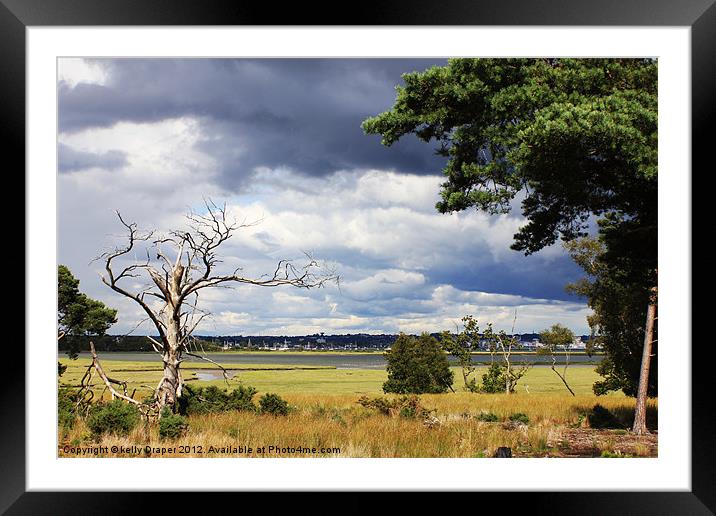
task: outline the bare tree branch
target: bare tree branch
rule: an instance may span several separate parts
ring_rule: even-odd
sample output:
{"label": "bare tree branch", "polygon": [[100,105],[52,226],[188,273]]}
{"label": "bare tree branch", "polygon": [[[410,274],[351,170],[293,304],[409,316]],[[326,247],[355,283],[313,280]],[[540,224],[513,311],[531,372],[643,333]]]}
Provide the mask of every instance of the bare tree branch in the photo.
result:
{"label": "bare tree branch", "polygon": [[[108,377],[104,371],[99,361],[93,342],[91,340],[89,343],[92,357],[92,365],[104,382],[112,395],[112,398],[119,398],[136,405],[141,405],[141,403],[127,395],[127,382],[116,380]],[[118,392],[113,386],[113,384],[122,385],[124,394]]]}
{"label": "bare tree branch", "polygon": [[206,361],[215,365],[221,369],[224,379],[228,386],[228,381],[229,379],[227,370],[221,365],[208,357],[195,354],[188,351],[184,351],[187,355]]}
{"label": "bare tree branch", "polygon": [[122,248],[118,248],[113,252],[106,253],[101,256],[105,259],[105,268],[108,279],[101,275],[101,280],[107,285],[115,291],[137,302],[147,314],[159,331],[163,340],[166,338],[164,333],[163,326],[151,308],[144,302],[142,294],[132,294],[117,284],[119,280],[125,277],[134,277],[133,271],[139,268],[146,268],[149,264],[134,264],[124,268],[116,275],[112,269],[112,261],[121,256],[128,254],[134,247],[136,240],[144,241],[148,240],[152,237],[153,231],[141,236],[137,232],[137,226],[134,222],[129,224],[124,221],[119,211],[116,211],[117,215],[120,221],[128,231],[128,243],[126,247]]}
{"label": "bare tree branch", "polygon": [[[183,353],[218,365],[213,360],[192,353],[187,345],[194,332],[209,313],[198,308],[199,291],[206,288],[228,288],[235,283],[269,287],[290,286],[309,289],[322,287],[329,282],[340,283],[335,272],[324,267],[308,253],[304,253],[307,259],[305,264],[299,266],[290,260],[279,260],[273,273],[254,278],[243,275],[239,266],[230,274],[218,274],[216,270],[221,261],[217,255],[217,249],[230,238],[235,230],[253,225],[229,220],[226,204],[218,205],[209,199],[204,199],[205,213],[197,213],[190,210],[186,217],[188,229],[170,231],[167,235],[154,237],[154,232],[139,233],[136,223],[127,223],[117,211],[118,218],[127,232],[127,244],[100,256],[104,260],[106,273],[101,280],[115,291],[138,303],[158,330],[160,339],[149,338],[155,352],[161,354],[164,365],[164,375],[155,392],[160,406],[174,403],[181,394],[183,382],[180,371]],[[120,269],[117,262],[136,250],[139,242],[145,242],[146,260],[134,262]],[[151,280],[150,286],[136,293],[130,291],[120,281],[141,276]],[[146,300],[151,296],[161,303],[150,306]]]}

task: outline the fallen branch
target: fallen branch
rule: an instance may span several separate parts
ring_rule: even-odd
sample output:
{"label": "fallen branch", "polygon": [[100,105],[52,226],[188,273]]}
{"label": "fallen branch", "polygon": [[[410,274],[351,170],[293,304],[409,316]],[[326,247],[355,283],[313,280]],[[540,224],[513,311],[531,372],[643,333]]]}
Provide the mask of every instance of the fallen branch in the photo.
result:
{"label": "fallen branch", "polygon": [[[119,398],[139,406],[142,404],[127,395],[127,382],[116,380],[108,377],[104,371],[99,361],[93,342],[89,341],[90,350],[92,357],[92,365],[104,382],[112,395],[112,398]],[[120,393],[114,388],[112,384],[123,386],[124,394]]]}

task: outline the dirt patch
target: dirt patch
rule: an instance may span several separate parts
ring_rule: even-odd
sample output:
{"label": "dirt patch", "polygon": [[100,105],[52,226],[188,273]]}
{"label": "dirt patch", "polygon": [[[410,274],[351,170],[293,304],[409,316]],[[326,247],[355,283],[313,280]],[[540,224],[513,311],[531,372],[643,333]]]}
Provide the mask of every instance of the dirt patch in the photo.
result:
{"label": "dirt patch", "polygon": [[554,451],[549,456],[565,457],[658,457],[658,435],[656,431],[644,436],[638,436],[624,430],[605,430],[585,428],[561,428],[551,435],[547,444]]}

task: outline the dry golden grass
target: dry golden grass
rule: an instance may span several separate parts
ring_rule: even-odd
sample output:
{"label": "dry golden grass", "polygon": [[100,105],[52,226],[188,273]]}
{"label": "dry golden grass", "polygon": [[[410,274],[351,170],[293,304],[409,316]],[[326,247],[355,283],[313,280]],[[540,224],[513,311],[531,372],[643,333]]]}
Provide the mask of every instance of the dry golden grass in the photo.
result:
{"label": "dry golden grass", "polygon": [[[561,429],[580,425],[580,415],[599,402],[626,422],[633,416],[634,400],[624,397],[571,396],[563,394],[540,394],[488,395],[459,393],[420,396],[422,405],[434,410],[439,423],[431,427],[420,420],[385,416],[359,405],[357,394],[337,394],[287,393],[284,397],[294,407],[290,415],[281,417],[242,412],[189,416],[190,430],[186,437],[175,440],[160,440],[156,424],[145,429],[142,425],[126,437],[104,436],[95,440],[83,422],[79,420],[74,428],[60,437],[59,456],[75,456],[65,446],[83,447],[102,446],[108,450],[98,455],[104,457],[151,456],[238,457],[490,457],[500,445],[511,447],[515,456],[559,456],[557,449],[547,444],[559,441]],[[529,425],[506,428],[503,422],[485,423],[474,419],[482,411],[493,412],[503,421],[514,413],[525,413],[529,418]],[[172,448],[165,453],[138,454],[112,453],[111,446]],[[317,448],[317,453],[277,453],[269,451],[269,446]],[[236,447],[252,447],[252,453],[243,453],[231,450],[211,454],[210,448]],[[650,453],[647,446],[636,447],[633,454],[642,456]],[[656,401],[649,405],[653,425],[656,412]],[[599,448],[604,449],[609,443],[600,443]]]}

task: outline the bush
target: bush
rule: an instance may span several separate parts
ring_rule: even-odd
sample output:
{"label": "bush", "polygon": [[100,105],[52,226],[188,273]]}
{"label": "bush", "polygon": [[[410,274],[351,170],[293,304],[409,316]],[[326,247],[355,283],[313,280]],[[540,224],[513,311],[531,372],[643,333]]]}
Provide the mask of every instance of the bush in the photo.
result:
{"label": "bush", "polygon": [[438,340],[426,333],[417,338],[400,333],[390,350],[385,353],[387,365],[388,380],[383,384],[383,391],[387,393],[410,394],[433,393],[446,393],[453,383],[454,375],[450,369],[447,355],[443,352]]}
{"label": "bush", "polygon": [[367,408],[373,409],[384,415],[393,416],[398,416],[403,418],[414,419],[425,418],[435,411],[427,409],[421,405],[419,396],[411,395],[413,396],[405,396],[392,400],[381,397],[370,398],[363,396],[356,402]]}
{"label": "bush", "polygon": [[480,392],[487,393],[505,393],[506,380],[504,374],[504,366],[497,363],[492,363],[485,374],[482,375],[482,384],[480,388]]}
{"label": "bush", "polygon": [[420,400],[418,396],[405,396],[398,400],[399,410],[399,417],[410,419],[421,419],[429,415],[429,411],[424,408],[420,403]]}
{"label": "bush", "polygon": [[590,427],[595,428],[623,428],[623,426],[616,416],[606,408],[597,403],[592,409],[587,416],[587,419]]}
{"label": "bush", "polygon": [[362,396],[358,399],[357,403],[364,407],[376,410],[380,413],[384,415],[391,415],[391,410],[394,410],[394,403],[387,399],[383,397],[368,398],[367,396]]}
{"label": "bush", "polygon": [[94,435],[98,435],[108,433],[113,433],[119,435],[126,435],[140,422],[140,413],[136,406],[118,399],[105,403],[97,403],[90,408],[87,420],[87,425]]}
{"label": "bush", "polygon": [[481,413],[474,417],[479,421],[484,422],[495,422],[499,421],[499,417],[495,414],[491,412],[481,412]]}
{"label": "bush", "polygon": [[77,417],[76,411],[77,401],[77,394],[74,390],[66,388],[60,388],[58,391],[58,426],[64,430],[68,430],[73,427]]}
{"label": "bush", "polygon": [[522,413],[514,413],[509,416],[509,420],[515,423],[520,423],[525,425],[529,424],[529,418],[526,414]]}
{"label": "bush", "polygon": [[161,413],[159,423],[159,434],[162,439],[174,439],[186,435],[189,426],[186,418],[179,414],[173,414],[169,408],[165,407]]}
{"label": "bush", "polygon": [[476,380],[473,378],[465,382],[465,384],[464,389],[468,392],[474,393],[478,393],[481,392],[480,386],[478,385]]}
{"label": "bush", "polygon": [[266,414],[279,415],[284,416],[288,414],[290,410],[288,403],[277,394],[267,393],[260,398],[259,402],[260,408],[260,412]]}
{"label": "bush", "polygon": [[337,423],[342,426],[346,426],[347,424],[343,417],[339,412],[335,412],[330,418],[333,422]]}
{"label": "bush", "polygon": [[185,385],[182,395],[178,400],[178,411],[181,415],[214,413],[234,410],[241,411],[256,411],[257,408],[253,401],[253,398],[257,392],[253,387],[247,386],[240,386],[231,391],[222,390],[215,386],[201,387],[196,387]]}
{"label": "bush", "polygon": [[229,393],[226,405],[227,410],[248,411],[257,411],[256,406],[253,401],[253,398],[257,392],[257,390],[250,386],[239,386]]}

